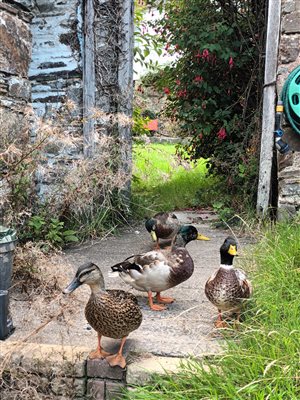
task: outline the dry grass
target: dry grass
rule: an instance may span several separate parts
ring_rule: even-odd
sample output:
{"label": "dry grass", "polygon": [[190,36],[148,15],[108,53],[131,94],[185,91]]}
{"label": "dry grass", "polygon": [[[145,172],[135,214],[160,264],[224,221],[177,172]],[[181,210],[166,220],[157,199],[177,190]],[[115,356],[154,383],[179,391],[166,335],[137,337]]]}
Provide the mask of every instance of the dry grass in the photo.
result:
{"label": "dry grass", "polygon": [[[67,101],[60,111],[53,111],[47,120],[38,119],[28,112],[21,121],[15,121],[15,129],[7,125],[5,115],[0,113],[0,122],[4,133],[0,140],[0,169],[2,176],[0,183],[0,218],[2,224],[15,227],[20,233],[21,237],[36,239],[28,229],[28,222],[32,216],[39,215],[46,219],[55,218],[64,223],[64,229],[75,229],[80,237],[97,236],[117,225],[122,219],[127,207],[124,200],[124,188],[128,187],[131,177],[128,168],[124,167],[125,154],[130,154],[130,145],[114,134],[119,126],[131,126],[132,120],[122,113],[110,114],[95,110],[92,116],[96,121],[94,138],[96,149],[94,158],[83,158],[83,138],[78,127],[83,123],[79,112],[71,101]],[[108,126],[113,136],[108,136],[102,131]],[[34,141],[29,141],[30,128],[34,133]],[[20,134],[15,131],[21,126],[25,127]],[[37,183],[41,185],[41,191],[37,193]]]}
{"label": "dry grass", "polygon": [[[66,271],[73,271],[71,267],[60,252],[54,249],[46,254],[42,251],[41,243],[28,242],[23,246],[18,246],[15,255],[13,273],[13,282],[10,292],[10,299],[11,307],[14,311],[14,317],[18,312],[19,337],[21,332],[22,334],[18,342],[0,363],[0,398],[25,400],[34,399],[55,399],[60,397],[54,394],[52,386],[63,385],[64,376],[57,375],[54,370],[52,376],[44,376],[17,365],[15,357],[23,349],[27,342],[35,342],[37,335],[43,331],[52,321],[57,320],[67,326],[71,325],[76,311],[81,304],[81,299],[76,294],[67,298],[62,294],[62,290],[70,280]],[[69,399],[74,398],[76,389],[72,395],[72,383],[69,378]],[[5,342],[3,345],[5,350]]]}

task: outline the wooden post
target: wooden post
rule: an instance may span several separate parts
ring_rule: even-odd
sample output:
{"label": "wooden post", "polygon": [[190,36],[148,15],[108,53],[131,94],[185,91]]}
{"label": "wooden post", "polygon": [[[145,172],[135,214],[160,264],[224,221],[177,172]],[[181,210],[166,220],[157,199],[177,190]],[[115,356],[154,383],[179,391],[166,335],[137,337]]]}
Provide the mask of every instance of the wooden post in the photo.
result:
{"label": "wooden post", "polygon": [[133,16],[133,0],[123,0],[122,6],[123,10],[120,29],[120,41],[119,45],[120,51],[118,75],[119,97],[118,108],[119,122],[118,124],[119,136],[121,143],[121,163],[120,168],[125,172],[129,179],[128,180],[125,189],[128,199],[130,195],[130,180],[132,168],[132,150],[131,127],[129,120],[132,116],[133,84],[133,37],[134,33]]}
{"label": "wooden post", "polygon": [[277,66],[279,39],[281,15],[281,0],[269,0],[268,5],[268,19],[267,26],[266,49],[265,69],[264,80],[263,103],[262,130],[259,172],[258,194],[257,199],[257,213],[260,215],[265,215],[269,207],[271,183],[271,175],[273,154],[274,140],[275,108],[276,83],[277,75]]}
{"label": "wooden post", "polygon": [[93,28],[94,24],[94,7],[93,0],[85,0],[84,21],[84,43],[83,66],[83,149],[85,158],[89,158],[93,157],[95,144],[94,129],[95,122],[93,117],[95,105],[95,69],[94,46],[94,32]]}

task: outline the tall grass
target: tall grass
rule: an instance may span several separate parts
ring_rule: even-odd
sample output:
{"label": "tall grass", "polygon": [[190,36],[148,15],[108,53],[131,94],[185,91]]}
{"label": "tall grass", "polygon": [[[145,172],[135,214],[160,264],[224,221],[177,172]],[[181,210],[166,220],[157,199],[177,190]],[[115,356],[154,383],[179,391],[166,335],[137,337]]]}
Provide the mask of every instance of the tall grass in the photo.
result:
{"label": "tall grass", "polygon": [[134,145],[134,176],[132,184],[133,203],[135,210],[149,210],[149,212],[162,211],[166,211],[196,206],[207,206],[212,204],[216,195],[220,181],[216,178],[206,176],[206,161],[202,159],[196,164],[184,163],[177,158],[175,145],[169,144],[150,144],[146,145]]}
{"label": "tall grass", "polygon": [[156,377],[151,384],[145,387],[141,387],[130,393],[130,399],[188,400],[205,399],[225,400],[229,399],[274,400],[300,400],[300,324],[299,320],[300,304],[300,228],[299,219],[289,224],[279,224],[275,227],[270,228],[250,255],[244,266],[247,270],[255,268],[251,275],[254,288],[254,295],[243,323],[238,331],[231,333],[236,336],[227,339],[227,347],[224,354],[218,358],[201,362],[197,361],[187,361],[183,366],[179,374],[175,376]]}

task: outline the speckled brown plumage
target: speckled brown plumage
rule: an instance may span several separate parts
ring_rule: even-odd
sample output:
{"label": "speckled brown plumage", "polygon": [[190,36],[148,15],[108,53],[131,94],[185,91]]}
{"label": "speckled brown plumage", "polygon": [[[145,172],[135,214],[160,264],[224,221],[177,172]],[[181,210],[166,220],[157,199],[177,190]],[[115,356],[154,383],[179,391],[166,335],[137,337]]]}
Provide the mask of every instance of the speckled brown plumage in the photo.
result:
{"label": "speckled brown plumage", "polygon": [[252,292],[250,281],[248,280],[244,271],[233,267],[233,259],[237,252],[237,242],[231,237],[225,238],[225,240],[220,249],[221,263],[220,268],[207,280],[205,287],[205,293],[209,301],[218,308],[219,314],[216,326],[220,327],[224,327],[224,326],[221,316],[221,311],[229,311],[236,312],[239,314],[243,301],[251,296],[251,290]]}
{"label": "speckled brown plumage", "polygon": [[205,288],[205,293],[210,302],[216,306],[220,310],[225,311],[232,310],[240,308],[243,300],[249,298],[251,293],[250,287],[249,283],[247,279],[240,279],[237,274],[237,270],[235,269],[227,270],[221,267],[213,278],[206,283]]}
{"label": "speckled brown plumage", "polygon": [[[111,366],[119,366],[123,369],[126,365],[126,361],[122,353],[124,344],[129,333],[133,331],[139,327],[142,321],[142,314],[135,296],[122,290],[105,290],[104,278],[99,267],[93,263],[89,262],[79,267],[73,280],[63,291],[65,294],[70,293],[83,284],[89,285],[91,290],[91,294],[85,309],[85,315],[88,322],[98,334],[98,345],[96,350],[91,352],[89,356],[91,359],[100,358],[105,358]],[[109,354],[101,346],[101,336],[105,336],[116,339],[122,339],[119,351],[114,355]]]}
{"label": "speckled brown plumage", "polygon": [[85,308],[85,316],[90,325],[101,335],[117,339],[125,337],[131,332],[137,329],[140,325],[142,321],[142,314],[135,296],[122,290],[114,290],[96,294],[92,293]]}

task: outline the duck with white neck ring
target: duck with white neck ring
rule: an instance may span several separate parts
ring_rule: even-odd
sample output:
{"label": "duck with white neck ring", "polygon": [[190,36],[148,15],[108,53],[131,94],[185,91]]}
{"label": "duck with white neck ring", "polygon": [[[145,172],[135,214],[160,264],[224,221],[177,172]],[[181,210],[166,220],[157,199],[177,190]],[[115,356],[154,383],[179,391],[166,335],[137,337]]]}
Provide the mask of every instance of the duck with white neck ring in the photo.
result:
{"label": "duck with white neck ring", "polygon": [[[136,298],[133,294],[120,290],[106,290],[102,273],[100,269],[96,264],[89,262],[79,267],[73,280],[62,292],[66,294],[70,293],[83,284],[89,285],[91,290],[91,294],[85,309],[85,316],[88,322],[98,334],[98,344],[97,349],[89,354],[89,359],[105,358],[111,366],[119,366],[125,369],[126,361],[122,353],[124,344],[129,333],[137,329],[140,325],[142,321],[142,314]],[[113,355],[103,350],[101,346],[101,337],[104,336],[121,340],[120,348],[117,354]]]}
{"label": "duck with white neck ring", "polygon": [[237,313],[237,321],[238,321],[243,301],[251,296],[252,292],[251,284],[244,271],[233,267],[233,260],[237,253],[237,243],[235,239],[229,236],[225,240],[220,249],[221,263],[220,268],[215,272],[211,276],[206,283],[205,288],[205,293],[209,301],[218,308],[218,318],[215,324],[216,328],[223,328],[228,325],[222,319],[222,312],[228,311],[233,313]]}

